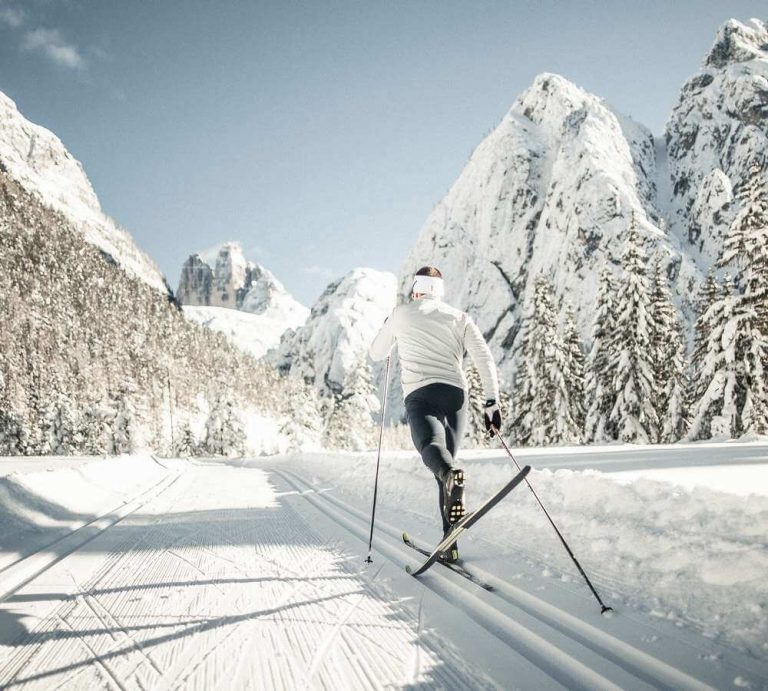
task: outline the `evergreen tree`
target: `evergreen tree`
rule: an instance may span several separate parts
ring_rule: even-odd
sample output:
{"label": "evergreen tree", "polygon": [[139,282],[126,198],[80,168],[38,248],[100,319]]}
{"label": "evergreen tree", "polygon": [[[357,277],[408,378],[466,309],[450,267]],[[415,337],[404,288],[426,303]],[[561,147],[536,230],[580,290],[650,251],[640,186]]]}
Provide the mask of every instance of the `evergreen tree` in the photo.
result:
{"label": "evergreen tree", "polygon": [[110,422],[111,438],[108,453],[114,455],[135,453],[136,448],[134,409],[133,405],[129,399],[129,393],[123,389],[117,396]]}
{"label": "evergreen tree", "polygon": [[374,443],[376,427],[369,411],[378,411],[380,407],[375,386],[373,385],[371,369],[365,357],[361,356],[354,367],[347,374],[341,390],[335,394],[328,407],[327,420],[324,435],[326,445],[332,448],[355,450],[363,450],[371,447]]}
{"label": "evergreen tree", "polygon": [[619,439],[626,442],[649,443],[658,439],[659,424],[655,406],[654,375],[651,349],[650,310],[650,288],[646,272],[644,252],[639,234],[634,221],[630,227],[622,260],[623,273],[618,284],[615,327],[610,339],[609,358],[613,372],[612,389],[616,398],[609,419],[615,427]]}
{"label": "evergreen tree", "polygon": [[734,279],[728,281],[725,294],[713,303],[703,318],[710,330],[698,356],[700,371],[699,390],[706,386],[696,403],[691,438],[706,438],[708,425],[710,434],[736,437],[746,433],[768,434],[768,387],[766,383],[766,364],[768,360],[768,200],[764,191],[762,169],[753,165],[748,181],[738,195],[742,207],[730,227],[718,265],[736,271]]}
{"label": "evergreen tree", "polygon": [[584,402],[585,379],[586,373],[586,360],[574,313],[572,307],[567,306],[564,324],[565,367],[564,372],[564,378],[568,393],[568,398],[573,419],[579,431],[579,441],[583,438],[581,432],[584,428],[586,414]]}
{"label": "evergreen tree", "polygon": [[467,383],[467,431],[465,439],[468,445],[476,447],[483,446],[488,436],[485,426],[484,415],[484,407],[485,399],[483,393],[481,377],[477,368],[472,364],[465,371]]}
{"label": "evergreen tree", "polygon": [[538,276],[535,282],[532,307],[523,325],[525,332],[519,357],[519,388],[516,392],[516,431],[520,442],[533,445],[555,444],[580,441],[580,428],[577,422],[578,406],[570,397],[570,382],[566,379],[573,374],[569,369],[569,359],[566,346],[557,328],[555,311],[552,302],[552,288],[545,276]]}
{"label": "evergreen tree", "polygon": [[173,453],[174,457],[189,458],[197,455],[198,445],[189,423],[185,421],[181,423],[180,427],[177,431],[177,436]]}
{"label": "evergreen tree", "polygon": [[733,280],[729,275],[726,279],[723,293],[697,321],[697,330],[703,335],[696,375],[698,396],[693,407],[689,438],[693,440],[715,437],[732,437],[740,435],[741,427],[738,412],[742,408],[744,397],[740,386],[741,368],[734,338],[737,312],[736,288]]}
{"label": "evergreen tree", "polygon": [[654,403],[660,425],[658,441],[669,443],[679,440],[685,434],[687,423],[687,408],[686,353],[682,327],[668,287],[668,281],[663,269],[661,258],[657,255],[654,265],[651,285],[650,316],[649,322],[652,369],[654,379],[653,386],[656,396]]}
{"label": "evergreen tree", "polygon": [[616,299],[616,288],[611,270],[606,267],[601,271],[592,329],[592,346],[589,353],[586,366],[585,397],[587,408],[584,428],[586,442],[598,442],[616,439],[615,427],[610,420],[610,415],[615,403],[616,396],[613,387],[616,363],[611,359],[610,345],[615,328],[615,320],[614,307]]}
{"label": "evergreen tree", "polygon": [[82,434],[78,426],[72,404],[66,396],[59,395],[49,408],[50,413],[47,422],[50,452],[56,455],[72,455],[82,448]]}
{"label": "evergreen tree", "polygon": [[205,438],[203,449],[205,453],[215,456],[235,456],[242,455],[245,451],[245,443],[246,437],[242,422],[235,409],[234,403],[222,387],[212,397],[213,401],[211,405],[205,428]]}

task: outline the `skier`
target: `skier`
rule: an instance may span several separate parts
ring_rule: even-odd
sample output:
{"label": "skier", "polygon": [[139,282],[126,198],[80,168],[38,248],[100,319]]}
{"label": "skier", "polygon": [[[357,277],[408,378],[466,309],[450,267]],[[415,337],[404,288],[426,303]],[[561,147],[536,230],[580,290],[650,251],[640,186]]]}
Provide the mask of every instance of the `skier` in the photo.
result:
{"label": "skier", "polygon": [[[439,269],[427,265],[415,273],[410,293],[411,301],[396,307],[384,324],[371,345],[369,353],[372,360],[383,360],[397,343],[401,367],[401,377],[407,416],[413,441],[424,463],[435,476],[439,489],[439,498],[444,536],[464,514],[464,471],[454,466],[458,448],[464,433],[467,417],[467,384],[462,365],[465,352],[469,353],[479,371],[486,399],[484,413],[486,429],[493,435],[492,428],[499,429],[501,424],[496,368],[490,351],[479,329],[469,315],[442,302],[445,287]],[[453,563],[458,560],[458,548],[455,542],[442,558]]]}

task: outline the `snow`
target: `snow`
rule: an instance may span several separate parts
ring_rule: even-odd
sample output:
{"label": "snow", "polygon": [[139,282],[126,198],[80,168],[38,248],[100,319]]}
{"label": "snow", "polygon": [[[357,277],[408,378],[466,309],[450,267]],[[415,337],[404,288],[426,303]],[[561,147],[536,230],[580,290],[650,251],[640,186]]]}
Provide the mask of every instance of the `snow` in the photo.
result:
{"label": "snow", "polygon": [[256,358],[260,358],[273,348],[279,345],[281,336],[287,329],[297,325],[286,320],[283,314],[276,310],[261,314],[254,314],[244,311],[221,307],[201,306],[186,306],[182,308],[185,315],[192,320],[215,331],[221,332],[238,347]]}
{"label": "snow", "polygon": [[[365,564],[375,453],[323,453],[255,459],[158,463],[145,456],[87,462],[79,468],[9,475],[2,481],[26,488],[31,507],[17,543],[39,533],[41,546],[70,528],[60,515],[62,506],[84,519],[172,475],[174,479],[119,521],[70,552],[56,551],[48,567],[0,603],[0,686],[27,680],[35,688],[65,683],[70,688],[101,687],[116,678],[131,686],[387,687],[421,684],[449,688],[510,688],[510,678],[523,688],[768,687],[765,533],[768,528],[768,442],[675,445],[651,448],[622,445],[513,451],[520,461],[535,465],[529,478],[603,598],[617,610],[613,619],[600,618],[598,607],[524,485],[459,540],[467,566],[495,587],[495,593],[480,593],[438,565],[418,581],[405,574],[402,563],[416,563],[415,555],[399,542],[399,530],[407,529],[416,542],[429,546],[438,538],[435,484],[413,451],[386,452],[382,459],[372,566]],[[464,454],[470,503],[494,491],[514,470],[509,460],[492,448]],[[7,542],[13,518],[4,499],[0,533]],[[740,478],[732,493],[720,482],[728,476]],[[29,469],[29,459],[9,459],[8,463]],[[760,488],[760,495],[743,493],[749,482]],[[2,544],[6,560],[15,548]],[[0,587],[8,573],[0,568]]]}
{"label": "snow", "polygon": [[81,165],[66,149],[60,140],[51,132],[26,120],[11,99],[0,91],[0,165],[27,190],[39,196],[44,204],[61,213],[81,231],[86,239],[114,258],[124,269],[163,293],[169,292],[163,276],[153,261],[136,246],[129,234],[103,213],[95,193]]}
{"label": "snow", "polygon": [[278,350],[271,356],[278,365],[292,376],[301,378],[315,386],[323,396],[340,392],[353,374],[366,363],[368,350],[374,338],[396,304],[396,279],[393,274],[368,268],[355,268],[340,279],[330,284],[312,308],[310,315],[305,324],[297,329],[286,333]]}
{"label": "snow", "polygon": [[[565,469],[563,464],[581,468],[598,465],[617,468],[637,461],[638,447],[620,446],[597,448],[513,451],[519,462],[533,464],[530,480],[593,580],[621,607],[662,614],[683,626],[768,660],[768,650],[763,645],[768,633],[768,612],[764,606],[752,607],[768,597],[764,575],[768,570],[764,538],[768,531],[768,447],[764,441],[748,447],[763,463],[654,469],[653,456],[665,457],[665,463],[701,462],[711,455],[716,463],[726,449],[738,453],[741,445],[702,444],[645,448],[647,466],[641,470],[610,472]],[[470,563],[490,564],[501,577],[514,579],[521,555],[552,574],[551,578],[578,582],[579,576],[529,492],[516,490],[513,498],[497,508],[467,539],[463,551]],[[414,453],[386,453],[382,459],[378,502],[386,521],[404,526],[428,544],[436,542],[437,508],[423,499],[435,495],[434,482]],[[321,454],[290,459],[319,486],[337,487],[364,507],[371,490],[374,456]],[[476,451],[466,453],[464,465],[470,502],[476,503],[497,489],[515,471],[509,459],[497,453]],[[489,561],[488,552],[499,551],[500,557]],[[545,468],[549,459],[554,459],[555,470]],[[760,488],[757,493],[748,491],[749,486]]]}
{"label": "snow", "polygon": [[190,256],[183,266],[178,293],[185,315],[198,323],[222,333],[238,347],[258,358],[279,345],[282,334],[303,325],[310,311],[293,298],[275,276],[265,268],[246,259],[239,242],[229,241]]}
{"label": "snow", "polygon": [[150,456],[123,456],[99,460],[74,461],[75,467],[60,468],[62,459],[55,460],[56,470],[42,470],[53,462],[48,459],[36,461],[39,470],[28,472],[33,462],[25,459],[2,459],[3,468],[16,467],[16,471],[0,478],[0,570],[104,513],[137,494],[145,487],[158,482],[168,471]]}
{"label": "snow", "polygon": [[768,466],[744,465],[731,465],[706,468],[671,468],[655,470],[628,471],[615,473],[612,477],[622,484],[634,482],[641,478],[677,485],[687,491],[702,487],[717,491],[740,496],[758,495],[768,497]]}

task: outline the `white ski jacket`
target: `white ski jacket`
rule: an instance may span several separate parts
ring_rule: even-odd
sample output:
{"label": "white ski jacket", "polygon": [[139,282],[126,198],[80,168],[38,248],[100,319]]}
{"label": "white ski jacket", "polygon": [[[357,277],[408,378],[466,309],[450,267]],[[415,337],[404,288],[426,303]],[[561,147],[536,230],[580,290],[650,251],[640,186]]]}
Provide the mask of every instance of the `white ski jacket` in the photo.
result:
{"label": "white ski jacket", "polygon": [[370,357],[374,360],[384,360],[397,342],[402,373],[401,377],[404,395],[408,395],[415,390],[433,383],[445,383],[467,390],[467,384],[462,365],[465,352],[469,353],[480,374],[485,398],[498,401],[499,396],[496,367],[489,349],[479,329],[469,315],[434,298],[424,297],[395,308],[375,338],[369,350]]}

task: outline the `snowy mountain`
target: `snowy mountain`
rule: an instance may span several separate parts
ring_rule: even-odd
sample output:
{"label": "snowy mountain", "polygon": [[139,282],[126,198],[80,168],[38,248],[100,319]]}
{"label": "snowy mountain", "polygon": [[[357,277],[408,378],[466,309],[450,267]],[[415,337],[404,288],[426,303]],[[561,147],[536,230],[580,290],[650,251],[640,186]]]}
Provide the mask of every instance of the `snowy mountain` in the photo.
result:
{"label": "snowy mountain", "polygon": [[583,340],[588,341],[600,271],[607,266],[615,272],[631,223],[635,222],[649,256],[659,255],[676,299],[690,320],[690,300],[721,249],[723,235],[732,215],[732,189],[743,181],[752,158],[765,158],[768,102],[768,37],[764,24],[754,21],[751,28],[731,20],[721,29],[701,73],[685,84],[662,141],[657,141],[647,129],[614,111],[607,103],[557,75],[543,74],[520,96],[495,130],[480,144],[445,197],[432,212],[401,270],[400,285],[405,290],[414,271],[424,264],[438,265],[446,279],[446,300],[470,312],[491,344],[504,376],[510,376],[513,350],[537,274],[546,274],[553,283],[555,304],[562,317],[567,304],[573,306]]}
{"label": "snowy mountain", "polygon": [[[176,303],[147,283],[116,266],[64,216],[44,204],[38,195],[26,190],[6,172],[0,171],[0,312],[0,455],[119,454],[141,449],[184,455],[275,452],[290,445],[300,448],[308,445],[315,432],[293,419],[297,409],[313,409],[313,393],[299,381],[282,379],[274,368],[242,352],[221,335],[185,319]],[[318,411],[301,416],[311,422]]]}
{"label": "snowy mountain", "polygon": [[246,260],[241,245],[236,242],[226,242],[209,250],[191,255],[183,265],[177,295],[186,315],[195,321],[224,334],[239,347],[257,357],[261,357],[270,349],[278,345],[282,334],[288,329],[297,327],[304,323],[310,311],[292,297],[277,278],[264,267]]}
{"label": "snowy mountain", "polygon": [[700,72],[686,82],[666,127],[667,164],[669,176],[667,198],[662,200],[669,208],[669,227],[680,246],[695,259],[703,271],[707,271],[717,259],[727,229],[736,212],[733,206],[734,192],[746,182],[752,162],[765,162],[768,149],[768,26],[754,19],[749,26],[730,19],[720,30]]}
{"label": "snowy mountain", "polygon": [[522,311],[529,298],[537,275],[544,273],[553,279],[557,304],[572,302],[584,333],[590,323],[600,269],[617,263],[625,234],[634,216],[643,234],[653,243],[663,246],[668,258],[680,263],[681,259],[666,246],[655,204],[655,165],[653,137],[649,131],[614,112],[606,103],[557,75],[543,74],[521,95],[496,129],[482,142],[446,196],[434,209],[404,265],[400,281],[404,290],[413,272],[426,263],[438,266],[446,277],[446,299],[471,313],[490,342],[499,360],[506,364],[517,335]]}
{"label": "snowy mountain", "polygon": [[137,248],[129,234],[103,213],[94,191],[80,164],[66,149],[62,143],[53,133],[25,119],[12,100],[0,91],[0,171],[6,173],[20,184],[24,189],[38,197],[45,205],[60,213],[80,231],[87,241],[95,245],[130,273],[162,292],[168,293],[169,289],[164,277],[151,259]]}
{"label": "snowy mountain", "polygon": [[331,396],[342,392],[352,376],[365,364],[368,348],[386,318],[395,306],[396,294],[396,277],[392,274],[365,268],[357,268],[329,285],[312,309],[309,317],[303,326],[284,335],[279,348],[271,357],[283,371],[312,385],[324,396]]}

